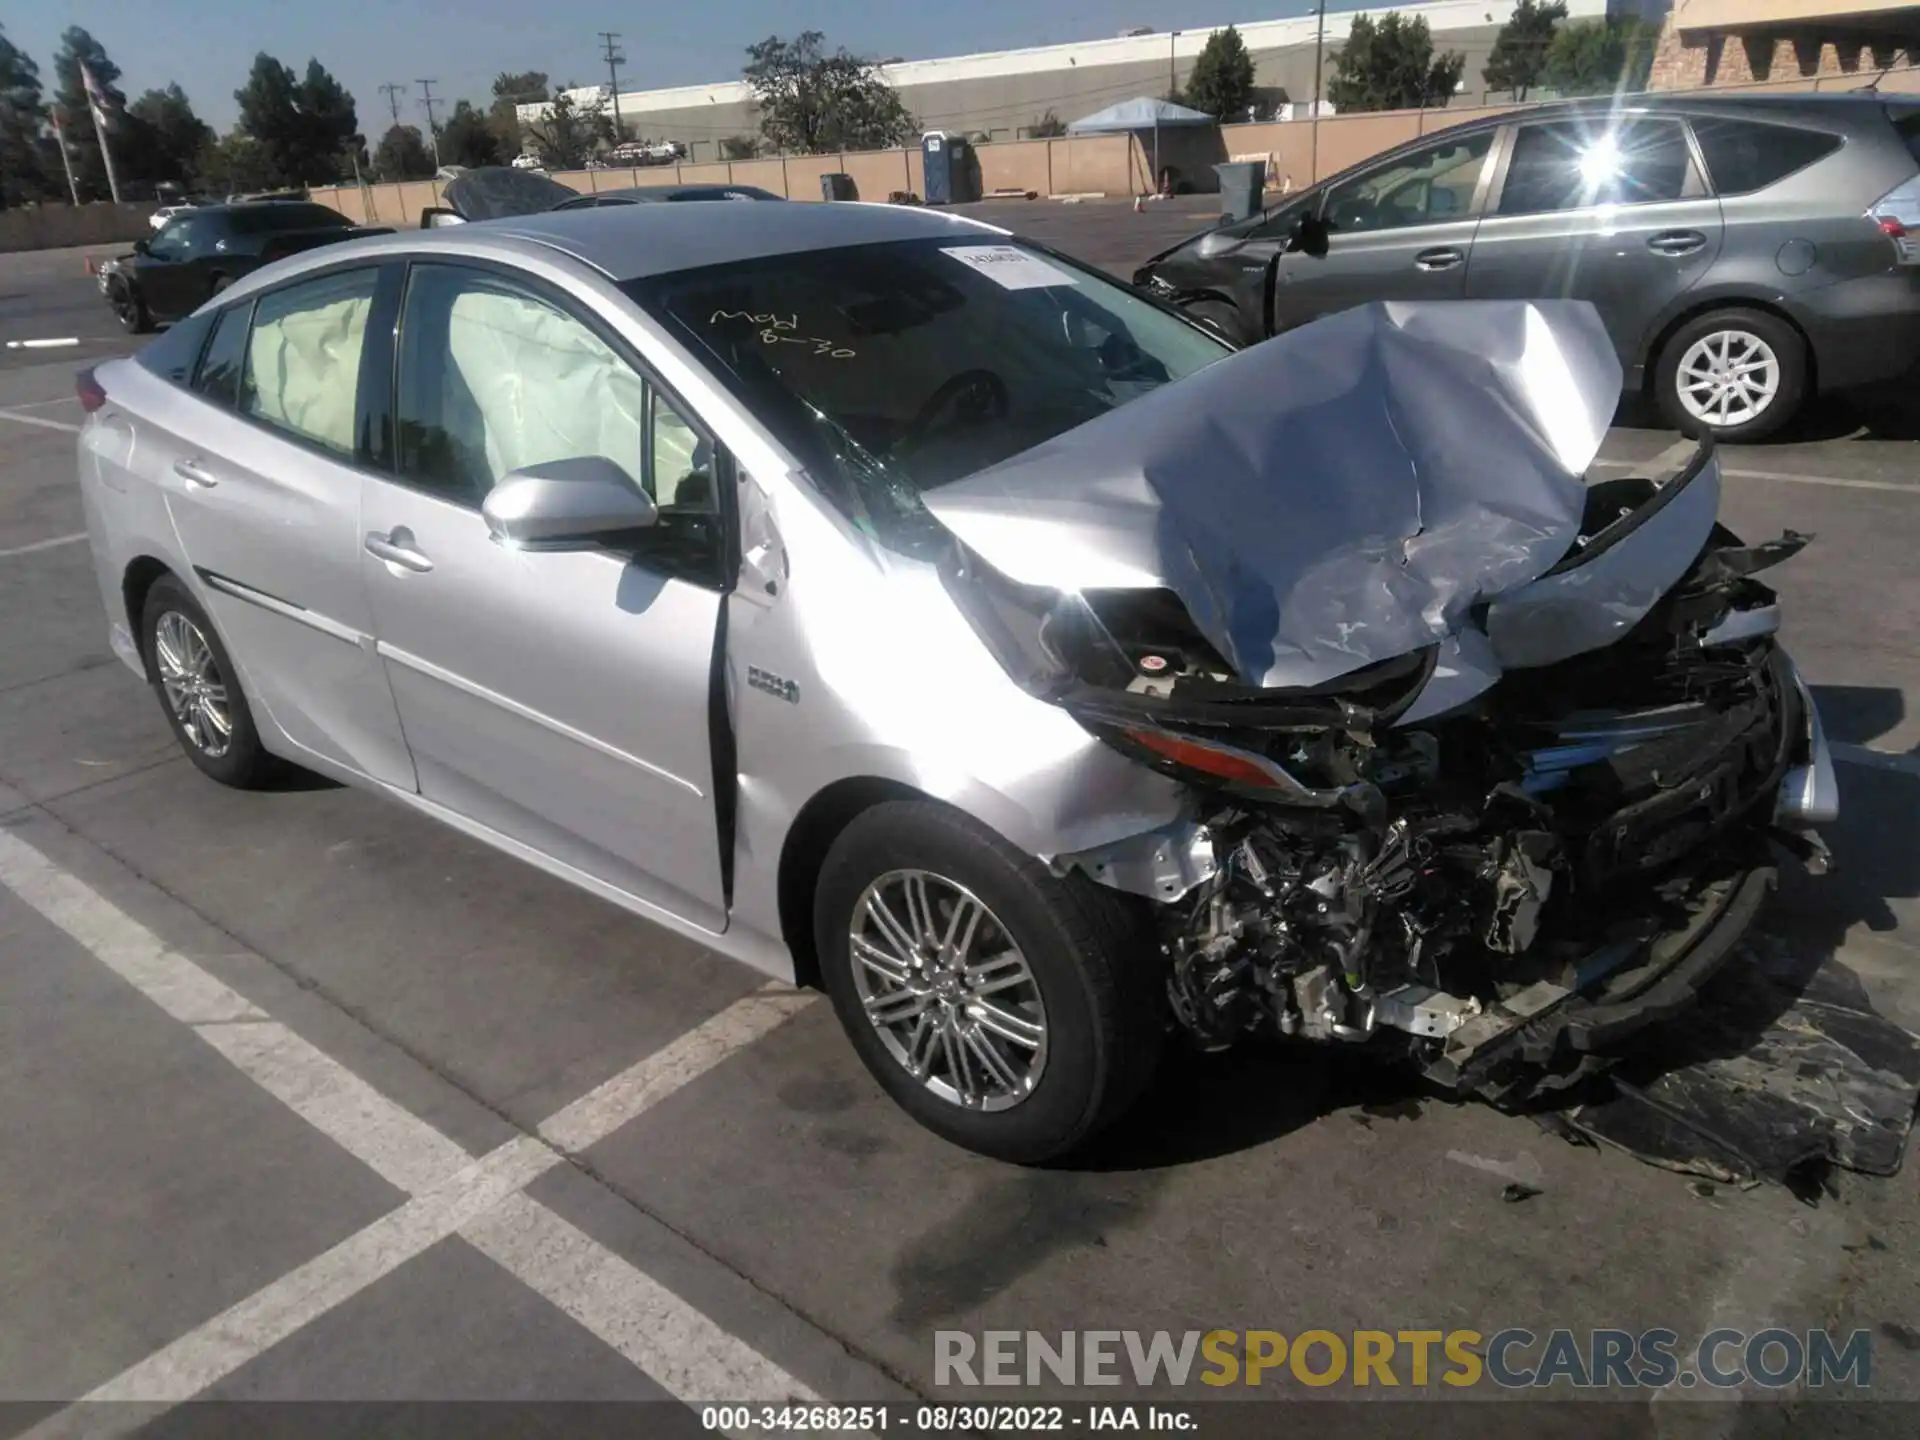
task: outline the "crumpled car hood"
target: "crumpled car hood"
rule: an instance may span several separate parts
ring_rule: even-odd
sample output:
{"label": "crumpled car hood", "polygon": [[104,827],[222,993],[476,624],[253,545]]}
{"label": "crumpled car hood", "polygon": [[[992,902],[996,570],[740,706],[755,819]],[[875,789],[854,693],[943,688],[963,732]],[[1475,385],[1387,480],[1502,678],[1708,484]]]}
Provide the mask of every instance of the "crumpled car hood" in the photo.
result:
{"label": "crumpled car hood", "polygon": [[[1246,684],[1310,686],[1455,635],[1475,605],[1539,578],[1573,547],[1584,515],[1584,474],[1596,455],[1620,396],[1621,368],[1597,313],[1586,301],[1370,303],[1254,346],[991,468],[926,493],[926,508],[984,561],[1014,581],[1066,590],[1167,587],[1183,601],[1196,625]],[[1706,538],[1667,535],[1662,546],[1680,558],[1652,566],[1673,582]],[[1582,649],[1636,617],[1616,603],[1612,623],[1590,627]]]}

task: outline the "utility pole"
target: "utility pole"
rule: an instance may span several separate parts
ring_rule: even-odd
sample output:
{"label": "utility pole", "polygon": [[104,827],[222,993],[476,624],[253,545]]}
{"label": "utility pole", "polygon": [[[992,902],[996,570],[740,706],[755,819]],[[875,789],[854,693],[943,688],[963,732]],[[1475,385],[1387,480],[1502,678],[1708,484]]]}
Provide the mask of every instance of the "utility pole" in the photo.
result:
{"label": "utility pole", "polygon": [[1323,75],[1324,33],[1326,7],[1325,0],[1320,0],[1317,22],[1314,85],[1311,118],[1311,155],[1309,184],[1315,183],[1319,177],[1317,157]]}
{"label": "utility pole", "polygon": [[377,87],[388,98],[393,124],[396,128],[400,123],[401,98],[406,92],[407,88],[405,84],[390,82]]}
{"label": "utility pole", "polygon": [[445,101],[436,100],[431,93],[431,86],[438,81],[432,78],[416,78],[415,82],[421,86],[423,94],[421,104],[427,115],[428,132],[436,173],[440,167],[437,133],[437,126],[434,114],[434,106]]}
{"label": "utility pole", "polygon": [[613,126],[615,146],[621,144],[625,140],[621,119],[617,68],[626,62],[624,54],[618,52],[617,43],[621,37],[620,32],[597,32],[603,42],[604,56],[608,65],[610,81],[609,90],[613,108]]}

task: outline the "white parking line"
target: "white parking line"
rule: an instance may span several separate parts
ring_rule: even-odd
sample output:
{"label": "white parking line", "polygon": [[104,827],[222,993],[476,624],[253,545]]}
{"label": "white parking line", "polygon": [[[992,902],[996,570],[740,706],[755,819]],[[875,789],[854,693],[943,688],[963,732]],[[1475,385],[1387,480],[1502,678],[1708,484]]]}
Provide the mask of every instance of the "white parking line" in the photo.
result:
{"label": "white parking line", "polygon": [[[562,1160],[531,1137],[521,1137],[496,1149],[268,1286],[227,1309],[94,1390],[76,1403],[85,1407],[108,1401],[173,1406],[192,1399],[260,1354],[322,1316],[510,1196]],[[35,1440],[66,1434],[98,1435],[101,1416],[68,1409],[26,1433]],[[134,1425],[145,1425],[154,1417],[150,1412],[132,1418]]]}
{"label": "white parking line", "polygon": [[[1852,489],[1905,493],[1920,497],[1920,482],[1909,483],[1827,476],[1723,466],[1721,473],[1723,477]],[[1590,468],[1638,471],[1655,476],[1671,466],[1662,464],[1669,452],[1644,460],[1596,460]]]}
{"label": "white parking line", "polygon": [[461,1227],[459,1234],[633,1363],[670,1394],[689,1405],[737,1402],[749,1396],[766,1401],[817,1401],[821,1398],[648,1276],[544,1206],[516,1193]]}
{"label": "white parking line", "polygon": [[809,994],[783,987],[747,996],[556,1113],[538,1127],[541,1137],[565,1152],[579,1154],[705,1072],[720,1059],[763,1035],[816,998]]}
{"label": "white parking line", "polygon": [[23,340],[10,340],[6,342],[6,349],[44,349],[69,347],[80,345],[79,337],[59,337],[57,338],[42,338]]}
{"label": "white parking line", "polygon": [[0,559],[15,557],[63,547],[85,541],[88,537],[84,531],[8,548],[0,549]]}
{"label": "white parking line", "polygon": [[[131,1367],[27,1432],[33,1438],[128,1433],[154,1420],[156,1410],[185,1402],[456,1231],[640,1365],[663,1388],[688,1400],[815,1398],[805,1386],[670,1291],[519,1191],[577,1150],[604,1138],[816,999],[771,982],[555,1114],[536,1136],[519,1136],[479,1160],[235,992],[18,836],[0,830],[0,883],[283,1103],[411,1197],[405,1204]],[[143,1402],[106,1415],[77,1408],[103,1401]],[[480,1223],[510,1200],[496,1223]]]}
{"label": "white parking line", "polygon": [[1920,754],[1887,752],[1856,744],[1835,742],[1830,746],[1835,759],[1843,763],[1920,777]]}
{"label": "white parking line", "polygon": [[25,425],[72,433],[78,433],[82,427],[78,424],[19,413],[16,409],[0,409],[0,420],[6,420]]}

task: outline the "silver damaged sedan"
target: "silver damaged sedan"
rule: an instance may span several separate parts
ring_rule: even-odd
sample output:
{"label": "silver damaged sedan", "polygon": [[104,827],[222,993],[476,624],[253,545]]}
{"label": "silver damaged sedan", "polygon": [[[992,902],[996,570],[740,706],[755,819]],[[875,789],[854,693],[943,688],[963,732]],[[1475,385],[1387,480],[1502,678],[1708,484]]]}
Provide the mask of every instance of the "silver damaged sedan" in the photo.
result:
{"label": "silver damaged sedan", "polygon": [[1705,446],[1676,474],[1585,483],[1621,382],[1604,330],[1584,303],[1368,305],[1239,352],[1138,292],[998,229],[919,210],[839,205],[613,208],[367,238],[263,268],[133,357],[83,373],[79,471],[114,651],[151,686],[191,761],[222,784],[263,787],[291,764],[382,793],[771,975],[824,986],[875,1079],[921,1122],[963,1146],[1021,1162],[1061,1156],[1124,1112],[1170,1040],[1217,1048],[1252,1036],[1364,1048],[1463,1093],[1511,1101],[1600,1069],[1639,1025],[1674,1013],[1735,948],[1786,853],[1818,865],[1836,788],[1813,703],[1775,639],[1779,612],[1759,573],[1799,548],[1798,535],[1747,546],[1717,523],[1719,469]]}

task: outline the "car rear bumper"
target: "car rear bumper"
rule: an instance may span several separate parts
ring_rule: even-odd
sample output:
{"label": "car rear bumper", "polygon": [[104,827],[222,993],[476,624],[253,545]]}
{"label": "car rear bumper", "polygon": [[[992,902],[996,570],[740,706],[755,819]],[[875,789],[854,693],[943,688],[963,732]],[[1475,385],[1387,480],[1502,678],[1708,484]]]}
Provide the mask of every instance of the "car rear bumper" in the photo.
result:
{"label": "car rear bumper", "polygon": [[1813,351],[1817,383],[1822,391],[1842,390],[1898,378],[1920,365],[1920,267],[1899,267],[1882,273],[1835,283],[1796,297],[1793,316],[1808,336]]}

